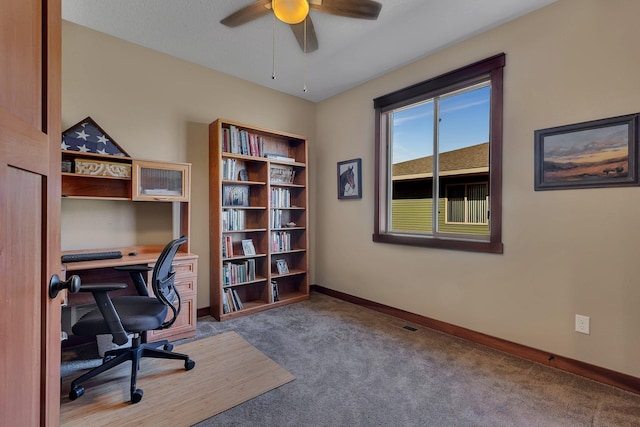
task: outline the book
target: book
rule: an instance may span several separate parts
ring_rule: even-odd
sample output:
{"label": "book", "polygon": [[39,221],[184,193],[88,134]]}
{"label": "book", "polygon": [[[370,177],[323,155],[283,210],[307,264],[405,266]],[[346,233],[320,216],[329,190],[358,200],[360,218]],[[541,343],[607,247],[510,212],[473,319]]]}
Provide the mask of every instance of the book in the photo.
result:
{"label": "book", "polygon": [[228,311],[226,312],[229,313],[235,311],[236,311],[235,305],[232,298],[231,289],[223,289],[223,311],[225,307],[224,303],[226,300],[226,307]]}
{"label": "book", "polygon": [[295,159],[287,156],[275,153],[265,153],[265,157],[269,159],[281,162],[284,162],[291,163],[295,162]]}
{"label": "book", "polygon": [[293,166],[278,165],[272,165],[270,168],[270,179],[272,183],[293,183],[295,176],[295,171]]}
{"label": "book", "polygon": [[272,188],[270,195],[270,207],[291,207],[291,193],[289,189],[283,188]]}
{"label": "book", "polygon": [[279,209],[273,209],[271,213],[272,213],[271,218],[271,227],[275,229],[278,228],[282,228],[282,221],[283,211]]}
{"label": "book", "polygon": [[235,289],[232,289],[231,293],[234,300],[234,303],[237,308],[237,310],[243,309],[244,308],[241,300],[238,293]]}
{"label": "book", "polygon": [[230,258],[234,257],[233,244],[231,238],[231,236],[223,236],[222,247],[222,257],[223,259]]}
{"label": "book", "polygon": [[223,185],[223,206],[249,206],[250,202],[250,187],[247,185]]}
{"label": "book", "polygon": [[235,180],[236,178],[236,159],[223,159],[222,175],[222,179],[227,180]]}
{"label": "book", "polygon": [[244,254],[245,255],[256,255],[256,253],[254,245],[252,239],[245,239],[243,240],[242,241],[242,246]]}
{"label": "book", "polygon": [[291,233],[287,232],[272,232],[272,237],[271,252],[286,252],[292,250],[291,241]]}
{"label": "book", "polygon": [[255,281],[256,279],[256,264],[255,259],[251,259],[249,260],[248,261],[248,281]]}
{"label": "book", "polygon": [[222,301],[223,309],[223,313],[227,313],[231,312],[231,307],[229,303],[228,296],[225,289],[224,291],[223,289],[222,296]]}
{"label": "book", "polygon": [[245,213],[243,210],[233,209],[227,209],[222,211],[222,221],[223,231],[234,231],[241,230],[245,229]]}
{"label": "book", "polygon": [[271,283],[272,289],[272,302],[280,301],[279,300],[279,293],[277,281],[273,280],[269,283]]}

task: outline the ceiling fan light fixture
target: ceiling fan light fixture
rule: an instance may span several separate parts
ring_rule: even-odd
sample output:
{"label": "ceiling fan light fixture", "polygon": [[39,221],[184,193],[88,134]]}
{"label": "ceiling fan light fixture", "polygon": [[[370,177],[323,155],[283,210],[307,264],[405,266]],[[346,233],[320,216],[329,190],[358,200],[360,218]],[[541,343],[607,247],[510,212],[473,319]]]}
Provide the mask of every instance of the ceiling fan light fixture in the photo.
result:
{"label": "ceiling fan light fixture", "polygon": [[296,24],[302,22],[308,14],[309,10],[309,4],[307,0],[272,0],[272,8],[274,13],[279,20],[288,24]]}

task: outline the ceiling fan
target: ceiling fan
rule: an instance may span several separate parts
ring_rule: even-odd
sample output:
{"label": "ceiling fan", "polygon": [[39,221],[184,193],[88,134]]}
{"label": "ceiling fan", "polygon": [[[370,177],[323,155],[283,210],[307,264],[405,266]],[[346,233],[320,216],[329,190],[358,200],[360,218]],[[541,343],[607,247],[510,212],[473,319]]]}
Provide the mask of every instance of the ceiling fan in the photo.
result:
{"label": "ceiling fan", "polygon": [[[333,15],[352,18],[374,20],[378,18],[382,5],[378,2],[371,0],[287,0],[259,0],[233,13],[219,22],[225,26],[234,27],[244,24],[267,14],[273,11],[277,18],[289,24],[303,52],[312,52],[318,49],[318,42],[313,23],[308,13],[308,9]],[[299,16],[291,21],[281,14],[289,12]],[[306,23],[306,41],[305,36],[305,21]]]}

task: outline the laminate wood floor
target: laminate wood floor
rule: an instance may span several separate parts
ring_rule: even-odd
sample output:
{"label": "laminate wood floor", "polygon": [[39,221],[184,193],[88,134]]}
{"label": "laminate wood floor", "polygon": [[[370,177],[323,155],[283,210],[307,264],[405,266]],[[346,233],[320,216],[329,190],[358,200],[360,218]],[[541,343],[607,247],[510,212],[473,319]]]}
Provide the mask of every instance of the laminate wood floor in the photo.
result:
{"label": "laminate wood floor", "polygon": [[129,386],[130,364],[126,363],[85,383],[85,394],[73,402],[68,398],[69,384],[79,373],[61,379],[61,426],[125,426],[156,425],[189,426],[219,413],[293,380],[294,376],[247,342],[235,332],[226,332],[221,334],[176,346],[174,351],[188,354],[196,363],[195,368],[186,372],[182,361],[151,359],[146,358],[142,360],[137,382],[137,387],[144,390],[142,401],[136,404],[129,403]]}

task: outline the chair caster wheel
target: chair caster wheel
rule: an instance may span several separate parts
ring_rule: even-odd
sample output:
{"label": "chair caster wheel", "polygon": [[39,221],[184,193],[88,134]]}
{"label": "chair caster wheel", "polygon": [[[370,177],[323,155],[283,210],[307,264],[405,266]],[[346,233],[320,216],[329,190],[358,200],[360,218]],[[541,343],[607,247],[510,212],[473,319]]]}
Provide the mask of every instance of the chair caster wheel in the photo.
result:
{"label": "chair caster wheel", "polygon": [[143,390],[139,389],[136,389],[131,395],[131,403],[134,404],[140,402],[142,398],[143,394]]}
{"label": "chair caster wheel", "polygon": [[71,400],[75,400],[84,394],[85,390],[84,387],[80,386],[75,386],[74,388],[70,390],[69,395],[69,399]]}
{"label": "chair caster wheel", "polygon": [[172,351],[174,347],[172,344],[168,343],[169,344],[165,344],[163,348],[164,348],[165,351]]}
{"label": "chair caster wheel", "polygon": [[185,362],[185,370],[188,370],[186,371],[193,369],[195,366],[195,361],[194,361],[190,359],[186,361]]}

